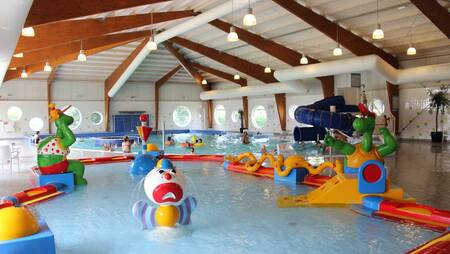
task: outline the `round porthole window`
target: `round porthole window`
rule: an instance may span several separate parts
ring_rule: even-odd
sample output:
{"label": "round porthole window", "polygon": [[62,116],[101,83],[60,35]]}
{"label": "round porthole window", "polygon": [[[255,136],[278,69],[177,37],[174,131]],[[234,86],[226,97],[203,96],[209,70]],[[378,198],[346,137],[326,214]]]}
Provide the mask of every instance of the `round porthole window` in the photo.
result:
{"label": "round porthole window", "polygon": [[298,105],[294,104],[292,104],[289,108],[289,109],[288,113],[290,118],[294,120],[295,120],[295,111],[298,107]]}
{"label": "round porthole window", "polygon": [[23,114],[22,109],[16,106],[12,106],[8,109],[7,114],[8,118],[12,121],[16,121],[20,120]]}
{"label": "round porthole window", "polygon": [[72,117],[74,120],[74,122],[68,127],[72,130],[76,130],[75,129],[79,128],[82,122],[82,115],[79,109],[73,106],[72,106],[63,113],[65,114]]}
{"label": "round porthole window", "polygon": [[380,116],[384,114],[385,110],[385,105],[383,101],[379,99],[375,99],[370,103],[369,104],[369,110],[373,112],[378,116]]}
{"label": "round porthole window", "polygon": [[191,112],[188,107],[184,106],[178,106],[173,112],[172,116],[174,124],[179,127],[184,127],[188,126],[191,121]]}
{"label": "round porthole window", "polygon": [[251,118],[253,126],[258,129],[261,129],[265,127],[267,123],[267,112],[264,106],[260,105],[255,107],[254,107],[252,111],[252,116]]}
{"label": "round porthole window", "polygon": [[103,121],[103,116],[100,112],[96,111],[95,111],[90,114],[90,120],[92,124],[97,126],[100,125]]}
{"label": "round porthole window", "polygon": [[225,123],[226,117],[226,111],[224,106],[222,105],[217,105],[214,112],[214,118],[217,125],[223,125]]}
{"label": "round porthole window", "polygon": [[44,123],[42,119],[38,117],[34,117],[30,119],[29,124],[30,129],[34,131],[41,131],[43,129],[44,125]]}
{"label": "round porthole window", "polygon": [[232,112],[231,115],[231,119],[233,123],[237,123],[239,120],[239,116],[240,118],[239,112],[236,110]]}

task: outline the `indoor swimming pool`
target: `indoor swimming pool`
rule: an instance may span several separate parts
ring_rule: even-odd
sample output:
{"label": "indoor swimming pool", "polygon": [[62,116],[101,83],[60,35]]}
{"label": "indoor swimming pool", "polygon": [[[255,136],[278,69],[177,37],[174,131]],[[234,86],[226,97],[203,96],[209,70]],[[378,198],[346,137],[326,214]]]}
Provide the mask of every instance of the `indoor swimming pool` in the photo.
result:
{"label": "indoor swimming pool", "polygon": [[189,191],[198,199],[198,206],[192,215],[192,225],[173,229],[158,228],[152,231],[143,231],[140,224],[131,215],[132,204],[139,199],[148,200],[139,184],[142,177],[136,177],[128,174],[129,163],[122,163],[90,166],[86,167],[86,177],[89,181],[89,185],[77,188],[75,192],[38,205],[34,209],[48,224],[55,236],[57,250],[58,254],[87,253],[109,254],[130,253],[180,253],[180,249],[187,253],[402,253],[439,235],[435,232],[414,226],[395,223],[358,215],[347,208],[297,208],[281,209],[276,206],[276,197],[287,192],[304,193],[312,188],[298,184],[294,189],[274,184],[273,180],[225,171],[219,163],[197,162],[177,162],[177,170],[182,170],[188,178]]}
{"label": "indoor swimming pool", "polygon": [[[242,144],[241,138],[241,134],[237,133],[233,133],[217,134],[213,135],[209,134],[190,133],[171,134],[175,141],[175,145],[167,146],[165,148],[165,153],[170,154],[187,154],[191,152],[188,148],[179,146],[179,144],[188,141],[195,135],[198,139],[202,139],[205,144],[204,146],[195,147],[195,154],[219,154],[226,155],[231,154],[235,155],[246,152],[259,153],[262,145],[265,145],[268,152],[271,152],[277,149],[277,144],[285,144],[286,149],[293,149],[295,152],[304,156],[318,156],[323,154],[323,151],[314,144],[309,141],[302,145],[292,144],[293,140],[292,136],[284,136],[260,134],[256,134],[250,135],[250,144]],[[72,147],[80,149],[97,150],[102,150],[103,146],[97,145],[95,141],[99,138],[92,137],[90,138],[78,138],[76,142]],[[156,144],[160,148],[162,148],[162,135],[151,135],[148,143]],[[137,152],[141,150],[141,145],[132,145],[132,152]],[[112,149],[115,151],[121,151],[120,145]],[[169,135],[165,135],[166,139]]]}

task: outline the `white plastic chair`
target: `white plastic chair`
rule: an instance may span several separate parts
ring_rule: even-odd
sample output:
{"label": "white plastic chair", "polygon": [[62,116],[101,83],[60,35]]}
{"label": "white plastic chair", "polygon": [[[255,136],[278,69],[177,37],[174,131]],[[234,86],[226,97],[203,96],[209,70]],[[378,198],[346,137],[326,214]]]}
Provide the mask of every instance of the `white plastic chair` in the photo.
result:
{"label": "white plastic chair", "polygon": [[10,164],[9,165],[9,166],[11,174],[12,174],[12,168],[11,153],[11,149],[9,145],[0,145],[0,161],[2,166],[2,172],[4,171],[4,167],[5,161]]}
{"label": "white plastic chair", "polygon": [[10,148],[10,154],[11,168],[12,166],[14,158],[17,162],[17,168],[19,173],[20,171],[20,154],[21,148],[14,143],[11,143]]}

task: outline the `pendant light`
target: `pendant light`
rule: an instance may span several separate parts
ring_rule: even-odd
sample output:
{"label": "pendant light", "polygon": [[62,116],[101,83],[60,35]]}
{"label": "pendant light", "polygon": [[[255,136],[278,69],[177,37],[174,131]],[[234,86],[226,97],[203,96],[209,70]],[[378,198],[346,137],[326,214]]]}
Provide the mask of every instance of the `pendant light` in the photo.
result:
{"label": "pendant light", "polygon": [[52,70],[52,68],[48,61],[47,60],[44,67],[44,71],[47,72],[51,72]]}
{"label": "pendant light", "polygon": [[384,33],[379,22],[379,10],[378,1],[380,0],[377,0],[377,9],[376,13],[377,23],[377,28],[373,31],[372,36],[373,39],[376,40],[380,40],[384,38]]}
{"label": "pendant light", "polygon": [[236,73],[233,78],[235,79],[233,80],[239,80],[240,79],[240,75],[237,73]]}
{"label": "pendant light", "polygon": [[[150,51],[157,50],[157,45],[155,41],[154,40],[154,31],[152,28],[151,33],[151,34],[149,42],[148,41],[147,46]],[[153,25],[153,10],[150,15],[151,19],[151,24],[149,25]]]}
{"label": "pendant light", "polygon": [[302,56],[300,60],[300,64],[304,65],[307,64],[308,64],[308,58],[304,55],[306,54],[302,54]]}
{"label": "pendant light", "polygon": [[77,61],[83,62],[87,60],[87,58],[84,52],[83,47],[83,42],[81,39],[81,48],[77,59],[79,60]]}
{"label": "pendant light", "polygon": [[208,81],[207,83],[207,80],[203,79],[201,83],[203,85],[207,85]]}
{"label": "pendant light", "polygon": [[253,9],[252,9],[250,4],[250,0],[248,0],[248,7],[247,14],[244,16],[243,21],[243,25],[246,26],[252,26],[256,25],[256,18],[254,14],[253,13]]}
{"label": "pendant light", "polygon": [[336,42],[337,40],[337,44],[336,48],[334,48],[333,52],[333,56],[341,56],[342,54],[343,53],[339,43],[339,26],[336,22],[336,33],[337,37]]}
{"label": "pendant light", "polygon": [[24,67],[21,74],[21,78],[28,78],[28,74],[25,69]]}
{"label": "pendant light", "polygon": [[227,41],[230,42],[235,42],[239,41],[238,35],[235,30],[235,28],[233,24],[234,20],[234,3],[233,5],[234,0],[232,0],[232,17],[230,30],[227,36]]}
{"label": "pendant light", "polygon": [[412,36],[411,34],[409,46],[406,53],[411,56],[412,55],[416,55],[416,48],[413,46],[412,41]]}
{"label": "pendant light", "polygon": [[21,35],[25,37],[33,37],[35,36],[35,32],[33,28],[34,27],[26,27],[22,29]]}
{"label": "pendant light", "polygon": [[264,73],[271,73],[272,71],[273,70],[269,67],[271,66],[266,66],[264,69]]}
{"label": "pendant light", "polygon": [[18,54],[14,54],[13,57],[18,58],[23,58],[24,54],[22,53],[16,53]]}

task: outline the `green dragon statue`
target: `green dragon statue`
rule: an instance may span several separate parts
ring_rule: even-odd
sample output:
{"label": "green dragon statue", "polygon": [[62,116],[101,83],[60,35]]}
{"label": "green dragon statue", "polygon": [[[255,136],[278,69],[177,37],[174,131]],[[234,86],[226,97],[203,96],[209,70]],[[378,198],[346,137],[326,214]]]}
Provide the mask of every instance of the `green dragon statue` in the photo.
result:
{"label": "green dragon statue", "polygon": [[38,167],[42,174],[56,174],[69,172],[73,172],[75,176],[75,185],[87,185],[87,180],[83,178],[84,172],[84,164],[77,160],[67,160],[67,156],[69,152],[69,148],[76,140],[75,135],[69,127],[69,125],[73,123],[74,119],[70,116],[66,115],[63,111],[56,109],[53,103],[49,105],[50,111],[50,119],[55,122],[57,128],[56,135],[47,137],[38,144],[37,157]]}

